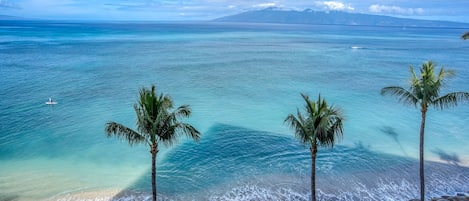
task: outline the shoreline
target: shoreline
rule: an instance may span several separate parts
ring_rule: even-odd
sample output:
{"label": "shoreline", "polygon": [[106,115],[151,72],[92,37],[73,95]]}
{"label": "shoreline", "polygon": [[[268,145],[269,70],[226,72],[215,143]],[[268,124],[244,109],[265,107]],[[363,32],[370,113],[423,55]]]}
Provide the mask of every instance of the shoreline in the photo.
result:
{"label": "shoreline", "polygon": [[113,200],[113,198],[121,192],[121,190],[115,189],[103,189],[101,190],[92,190],[88,191],[84,190],[72,192],[62,193],[49,198],[42,200],[45,201],[74,201],[85,200],[102,201]]}
{"label": "shoreline", "polygon": [[[145,200],[151,200],[151,193],[131,190],[126,192],[120,190],[114,189],[105,189],[101,190],[85,191],[75,192],[71,192],[45,199],[42,201],[116,201]],[[447,195],[443,195],[438,197],[433,197],[428,200],[431,201],[469,201],[469,191],[465,192],[458,192],[451,196]],[[164,200],[181,200],[177,198],[173,199],[161,194],[157,195]],[[408,201],[420,201],[420,199],[411,199]],[[245,193],[244,198],[248,198],[250,196]],[[304,200],[299,197],[296,197],[296,200]],[[217,196],[216,196],[213,198],[222,198]],[[303,199],[307,199],[306,197]]]}

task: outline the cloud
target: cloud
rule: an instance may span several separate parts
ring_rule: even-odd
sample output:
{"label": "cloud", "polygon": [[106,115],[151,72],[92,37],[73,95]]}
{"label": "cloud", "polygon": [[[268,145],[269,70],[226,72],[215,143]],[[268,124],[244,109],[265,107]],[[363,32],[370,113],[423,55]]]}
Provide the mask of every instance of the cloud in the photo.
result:
{"label": "cloud", "polygon": [[178,10],[187,8],[193,6],[191,3],[187,3],[180,1],[179,2],[175,1],[160,1],[146,0],[144,1],[117,1],[109,3],[104,3],[104,5],[111,9],[120,10],[120,11],[137,12],[147,12],[151,11],[158,12],[174,12],[174,14],[182,16],[179,12]]}
{"label": "cloud", "polygon": [[327,10],[331,10],[352,11],[354,10],[354,6],[353,8],[350,4],[345,4],[341,2],[335,1],[317,1],[315,2],[316,6],[320,7],[323,9]]}
{"label": "cloud", "polygon": [[276,5],[276,3],[260,3],[262,4],[253,5],[253,7],[258,7],[262,8],[275,7]]}
{"label": "cloud", "polygon": [[424,9],[422,8],[404,8],[397,6],[389,6],[383,5],[376,4],[369,6],[369,11],[375,13],[395,14],[404,15],[420,15],[424,13]]}
{"label": "cloud", "polygon": [[8,0],[0,0],[0,8],[13,8],[17,9],[20,8],[17,4],[9,2]]}

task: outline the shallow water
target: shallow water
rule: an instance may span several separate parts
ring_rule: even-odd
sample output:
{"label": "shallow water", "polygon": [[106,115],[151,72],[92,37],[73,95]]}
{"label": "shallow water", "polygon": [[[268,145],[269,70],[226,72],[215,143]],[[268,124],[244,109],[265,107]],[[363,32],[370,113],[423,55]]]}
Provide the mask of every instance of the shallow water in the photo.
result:
{"label": "shallow water", "polygon": [[[0,198],[18,200],[75,200],[120,198],[126,200],[148,198],[150,157],[147,147],[130,147],[124,142],[104,136],[104,124],[111,120],[131,126],[136,122],[133,107],[139,88],[155,83],[160,91],[170,94],[177,105],[190,103],[194,115],[188,120],[204,134],[200,143],[183,140],[171,149],[164,149],[158,156],[158,190],[162,196],[172,200],[308,200],[310,160],[307,149],[299,144],[283,121],[287,115],[303,105],[300,92],[309,94],[314,100],[319,92],[330,102],[342,108],[346,116],[344,140],[332,150],[326,149],[320,151],[317,164],[319,197],[328,200],[379,200],[381,196],[389,200],[407,199],[418,196],[418,147],[419,111],[413,107],[400,105],[393,97],[381,97],[378,92],[383,86],[407,84],[409,65],[417,66],[429,59],[457,71],[457,76],[448,83],[448,91],[469,91],[469,73],[467,69],[469,44],[459,39],[460,29],[277,25],[265,25],[202,23],[151,24],[40,22],[1,22],[0,27],[0,177]],[[468,137],[469,105],[443,111],[429,110],[426,133],[426,147],[428,196],[468,190],[469,147],[464,143]],[[58,104],[50,107],[43,103],[51,96]]]}

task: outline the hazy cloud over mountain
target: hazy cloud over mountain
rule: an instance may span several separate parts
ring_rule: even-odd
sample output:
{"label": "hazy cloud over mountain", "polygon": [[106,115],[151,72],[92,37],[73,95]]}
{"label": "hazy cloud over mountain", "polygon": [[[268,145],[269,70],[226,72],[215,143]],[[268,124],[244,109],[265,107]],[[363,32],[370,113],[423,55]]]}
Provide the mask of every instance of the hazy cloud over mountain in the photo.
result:
{"label": "hazy cloud over mountain", "polygon": [[386,14],[390,14],[409,15],[420,15],[424,14],[424,9],[422,8],[404,8],[397,6],[390,6],[375,4],[374,4],[369,7],[369,11],[373,13]]}
{"label": "hazy cloud over mountain", "polygon": [[333,1],[316,1],[315,4],[317,7],[321,7],[326,10],[335,10],[348,11],[352,11],[355,9],[349,4],[345,4],[341,2]]}

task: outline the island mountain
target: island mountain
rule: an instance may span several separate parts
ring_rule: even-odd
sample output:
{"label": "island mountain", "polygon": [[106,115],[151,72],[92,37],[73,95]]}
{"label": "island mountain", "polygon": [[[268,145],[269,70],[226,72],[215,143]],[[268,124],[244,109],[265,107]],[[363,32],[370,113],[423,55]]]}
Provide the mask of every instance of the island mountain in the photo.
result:
{"label": "island mountain", "polygon": [[271,23],[294,24],[319,24],[342,25],[354,25],[377,26],[394,26],[417,27],[446,27],[465,28],[469,27],[469,24],[465,23],[430,20],[421,20],[375,15],[355,13],[351,13],[339,11],[318,11],[307,9],[302,11],[288,10],[283,10],[276,8],[268,8],[261,10],[249,11],[234,15],[214,19],[214,21],[227,22],[238,22],[261,23]]}

